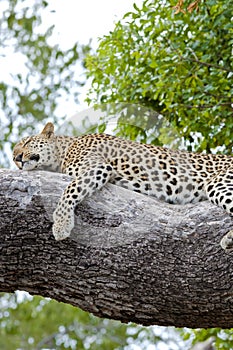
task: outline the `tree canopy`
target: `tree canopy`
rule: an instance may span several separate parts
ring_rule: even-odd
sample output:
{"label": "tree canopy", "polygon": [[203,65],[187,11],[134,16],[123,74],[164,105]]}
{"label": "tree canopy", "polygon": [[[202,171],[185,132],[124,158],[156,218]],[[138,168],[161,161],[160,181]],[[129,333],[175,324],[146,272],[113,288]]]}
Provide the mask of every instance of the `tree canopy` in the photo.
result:
{"label": "tree canopy", "polygon": [[[134,5],[134,10],[126,14],[123,20],[118,22],[112,32],[101,39],[96,54],[88,57],[86,61],[89,76],[92,80],[92,87],[89,92],[88,101],[94,101],[98,103],[110,103],[129,102],[143,105],[153,109],[163,115],[169,123],[169,128],[174,127],[176,131],[176,138],[183,138],[190,149],[212,151],[221,146],[221,152],[231,152],[233,144],[232,138],[233,128],[233,120],[232,116],[233,108],[233,61],[232,48],[233,40],[232,3],[227,0],[219,2],[211,0],[206,0],[202,5],[199,12],[175,14],[171,7],[171,0],[157,1],[146,0],[140,8]],[[146,125],[147,132],[153,134],[154,128]],[[198,142],[194,143],[194,135],[198,136]]]}

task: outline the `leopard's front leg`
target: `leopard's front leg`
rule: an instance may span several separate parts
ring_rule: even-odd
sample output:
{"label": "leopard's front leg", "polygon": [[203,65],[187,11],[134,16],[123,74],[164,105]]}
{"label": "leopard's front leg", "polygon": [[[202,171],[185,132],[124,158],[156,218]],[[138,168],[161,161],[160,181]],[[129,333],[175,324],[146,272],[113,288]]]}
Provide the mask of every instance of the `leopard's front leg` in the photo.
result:
{"label": "leopard's front leg", "polygon": [[70,236],[72,230],[74,226],[74,210],[77,204],[78,204],[86,197],[90,196],[97,190],[104,186],[108,182],[112,175],[112,169],[111,165],[102,163],[100,164],[95,163],[94,167],[90,167],[81,172],[67,187],[64,192],[53,215],[54,224],[53,225],[53,234],[56,240],[62,240]]}
{"label": "leopard's front leg", "polygon": [[[53,229],[53,234],[56,240],[61,240],[66,238],[70,236],[71,230],[73,229],[74,225],[74,209],[76,201],[72,193],[77,186],[76,180],[73,180],[67,187],[63,193],[62,196],[59,201],[56,209],[53,214],[53,222],[54,220],[52,231]],[[80,196],[79,201],[80,203],[82,197],[83,196]]]}

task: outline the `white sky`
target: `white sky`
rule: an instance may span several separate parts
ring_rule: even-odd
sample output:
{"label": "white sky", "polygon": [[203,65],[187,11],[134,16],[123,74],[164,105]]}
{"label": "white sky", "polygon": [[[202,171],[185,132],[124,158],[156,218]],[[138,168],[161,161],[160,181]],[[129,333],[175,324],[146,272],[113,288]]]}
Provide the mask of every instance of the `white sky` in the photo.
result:
{"label": "white sky", "polygon": [[68,0],[50,0],[50,8],[57,10],[53,15],[53,20],[56,26],[56,30],[60,33],[59,35],[60,41],[69,46],[76,41],[83,43],[88,42],[89,38],[96,38],[108,33],[108,32],[114,28],[114,22],[122,18],[125,13],[131,11],[133,8],[133,3],[140,4],[143,0]]}
{"label": "white sky", "polygon": [[[65,0],[50,0],[50,9],[54,9],[56,11],[50,16],[48,16],[48,23],[50,19],[55,25],[55,31],[56,33],[55,40],[61,44],[65,50],[73,45],[77,41],[82,44],[88,43],[90,38],[92,41],[92,47],[96,48],[98,43],[98,39],[110,31],[114,29],[114,23],[121,19],[124,15],[126,13],[134,10],[133,5],[135,2],[139,6],[144,0]],[[88,108],[88,105],[84,102],[88,85],[82,88],[82,92],[79,98],[80,105],[64,104],[65,111],[61,111],[62,114],[66,114],[68,118],[74,115],[78,111]]]}

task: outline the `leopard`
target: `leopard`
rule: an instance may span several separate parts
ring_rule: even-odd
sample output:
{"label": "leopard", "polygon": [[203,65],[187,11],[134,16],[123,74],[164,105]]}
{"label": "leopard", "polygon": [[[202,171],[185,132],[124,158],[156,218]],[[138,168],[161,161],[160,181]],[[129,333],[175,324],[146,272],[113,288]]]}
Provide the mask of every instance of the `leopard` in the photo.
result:
{"label": "leopard", "polygon": [[[231,215],[233,214],[233,157],[229,155],[190,152],[158,146],[150,144],[145,144],[103,133],[89,134],[78,136],[61,136],[54,133],[54,123],[48,122],[39,134],[25,137],[14,146],[13,153],[13,160],[18,168],[25,171],[42,170],[64,173],[70,176],[71,180],[62,195],[53,214],[53,224],[52,231],[56,240],[62,240],[69,237],[74,226],[74,213],[76,208],[86,197],[90,197],[93,193],[109,183],[173,204],[197,203],[204,200],[208,200],[214,204],[222,208]],[[227,233],[221,240],[220,245],[226,252],[233,251],[233,230]]]}

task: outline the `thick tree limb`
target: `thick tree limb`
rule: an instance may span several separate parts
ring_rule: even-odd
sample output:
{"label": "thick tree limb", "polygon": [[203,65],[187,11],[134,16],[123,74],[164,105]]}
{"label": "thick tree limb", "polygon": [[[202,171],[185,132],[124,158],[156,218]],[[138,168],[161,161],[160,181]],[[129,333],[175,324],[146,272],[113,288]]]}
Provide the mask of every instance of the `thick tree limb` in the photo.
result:
{"label": "thick tree limb", "polygon": [[173,206],[115,186],[109,185],[81,204],[77,210],[77,223],[70,239],[58,242],[54,240],[51,230],[53,211],[62,191],[69,181],[68,177],[64,175],[44,172],[27,172],[0,170],[0,229],[1,233],[0,252],[0,291],[11,292],[20,289],[75,305],[100,317],[106,317],[126,322],[130,321],[146,325],[168,325],[192,327],[233,327],[233,254],[226,254],[219,245],[220,238],[232,228],[232,220],[224,211],[208,202],[203,202],[196,205]]}

